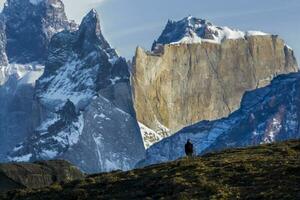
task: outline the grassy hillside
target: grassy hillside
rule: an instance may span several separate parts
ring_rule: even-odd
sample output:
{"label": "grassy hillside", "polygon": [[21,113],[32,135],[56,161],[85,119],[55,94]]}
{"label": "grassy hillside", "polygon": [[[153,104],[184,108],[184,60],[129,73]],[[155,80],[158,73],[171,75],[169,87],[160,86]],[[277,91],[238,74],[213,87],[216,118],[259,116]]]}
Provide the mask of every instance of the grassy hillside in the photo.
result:
{"label": "grassy hillside", "polygon": [[148,167],[127,172],[117,172],[92,175],[83,180],[64,184],[56,184],[44,189],[34,190],[23,190],[8,193],[5,199],[30,199],[34,200],[41,199],[45,200],[50,199],[64,200],[73,199],[180,199],[277,199],[300,199],[300,141],[291,141],[289,142],[261,146],[252,148],[228,150],[218,153],[209,154],[204,156],[191,159],[184,158],[177,161]]}

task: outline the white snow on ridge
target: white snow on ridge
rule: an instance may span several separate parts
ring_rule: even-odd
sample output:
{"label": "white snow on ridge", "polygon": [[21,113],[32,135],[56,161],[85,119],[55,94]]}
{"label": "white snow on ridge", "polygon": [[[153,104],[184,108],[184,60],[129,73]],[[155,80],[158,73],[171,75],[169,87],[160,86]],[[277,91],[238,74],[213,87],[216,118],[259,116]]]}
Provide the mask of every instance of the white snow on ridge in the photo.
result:
{"label": "white snow on ridge", "polygon": [[[196,43],[207,42],[219,44],[223,42],[224,40],[228,40],[245,39],[246,37],[257,36],[266,36],[270,35],[270,34],[259,31],[248,31],[244,32],[237,29],[232,29],[228,27],[224,26],[225,27],[219,27],[212,24],[208,22],[206,22],[203,24],[199,22],[202,20],[194,18],[190,16],[190,17],[184,19],[184,20],[177,22],[178,23],[185,23],[187,24],[186,31],[185,29],[186,33],[182,38],[177,41],[171,43],[171,45],[182,44],[191,44]],[[205,38],[205,37],[208,33],[206,32],[210,32],[212,38],[211,39]],[[203,32],[205,32],[205,36],[202,36]],[[174,29],[176,33],[176,31],[178,29]]]}
{"label": "white snow on ridge", "polygon": [[270,34],[259,31],[247,31],[246,34],[248,36],[263,36],[270,35]]}
{"label": "white snow on ridge", "polygon": [[[44,103],[54,102],[58,107],[63,105],[68,99],[72,101],[77,108],[80,104],[84,104],[95,96],[94,87],[94,80],[96,80],[97,73],[95,73],[98,66],[97,65],[92,68],[81,70],[78,67],[82,65],[81,61],[76,59],[68,63],[63,67],[60,68],[56,75],[46,78],[40,80],[41,85],[46,82],[50,83],[48,86],[47,90],[43,91],[42,95],[40,97]],[[86,88],[84,89],[77,89],[79,88]]]}
{"label": "white snow on ridge", "polygon": [[286,46],[289,50],[293,50],[289,45],[285,44],[285,48]]}

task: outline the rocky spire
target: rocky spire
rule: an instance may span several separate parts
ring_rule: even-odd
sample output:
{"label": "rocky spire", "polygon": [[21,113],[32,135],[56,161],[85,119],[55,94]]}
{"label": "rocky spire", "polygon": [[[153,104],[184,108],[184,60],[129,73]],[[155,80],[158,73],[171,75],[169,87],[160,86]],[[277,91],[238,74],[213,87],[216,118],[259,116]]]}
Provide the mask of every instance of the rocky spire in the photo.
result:
{"label": "rocky spire", "polygon": [[77,44],[81,50],[82,49],[85,52],[90,52],[92,47],[98,46],[106,52],[110,58],[117,56],[115,50],[111,48],[109,44],[105,39],[101,31],[100,21],[99,16],[96,10],[92,9],[83,19],[79,28],[78,35],[78,40]]}
{"label": "rocky spire", "polygon": [[4,7],[3,12],[5,18],[7,41],[7,54],[10,62],[25,63],[37,61],[43,63],[47,54],[48,46],[51,38],[54,34],[63,30],[76,29],[76,23],[68,21],[64,9],[64,3],[60,0],[7,0]]}

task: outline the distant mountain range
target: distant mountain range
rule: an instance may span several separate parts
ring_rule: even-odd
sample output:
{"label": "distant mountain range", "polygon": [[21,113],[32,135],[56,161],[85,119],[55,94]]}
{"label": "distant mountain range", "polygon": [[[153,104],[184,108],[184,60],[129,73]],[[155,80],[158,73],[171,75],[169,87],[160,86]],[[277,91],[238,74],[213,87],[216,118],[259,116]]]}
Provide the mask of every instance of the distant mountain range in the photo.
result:
{"label": "distant mountain range", "polygon": [[[95,10],[91,10],[83,19],[80,25],[66,18],[62,0],[7,0],[0,19],[0,162],[16,162],[57,159],[67,160],[89,173],[119,169],[126,170],[134,168],[136,164],[143,165],[176,159],[183,155],[183,144],[187,138],[191,138],[196,147],[198,153],[227,148],[274,142],[299,137],[297,114],[298,66],[292,49],[278,36],[256,31],[245,32],[225,27],[218,27],[207,21],[190,16],[177,22],[169,21],[159,38],[153,44],[150,52],[138,47],[132,65],[117,54],[104,37],[101,30],[99,16]],[[271,82],[274,77],[289,73],[293,74],[278,77]]]}

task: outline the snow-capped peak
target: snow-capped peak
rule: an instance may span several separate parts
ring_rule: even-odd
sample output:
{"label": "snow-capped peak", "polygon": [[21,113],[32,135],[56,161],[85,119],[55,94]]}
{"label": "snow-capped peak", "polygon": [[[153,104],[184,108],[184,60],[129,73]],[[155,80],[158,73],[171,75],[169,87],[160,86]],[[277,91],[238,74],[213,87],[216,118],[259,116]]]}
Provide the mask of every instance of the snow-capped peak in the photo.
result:
{"label": "snow-capped peak", "polygon": [[170,44],[189,43],[199,43],[203,42],[219,43],[219,44],[225,40],[230,39],[243,39],[246,37],[258,35],[271,35],[260,31],[246,31],[246,32],[224,26],[224,27],[217,26],[208,21],[204,19],[200,19],[192,16],[189,16],[179,21],[175,21],[169,20],[163,32],[153,47],[154,49],[158,45]]}
{"label": "snow-capped peak", "polygon": [[[92,9],[83,19],[81,25],[81,26],[94,25],[91,27],[95,27],[98,24],[100,20],[99,21],[99,16],[96,10],[94,9]],[[100,29],[100,26],[99,27]]]}

